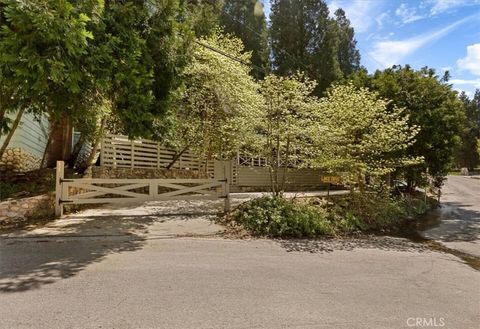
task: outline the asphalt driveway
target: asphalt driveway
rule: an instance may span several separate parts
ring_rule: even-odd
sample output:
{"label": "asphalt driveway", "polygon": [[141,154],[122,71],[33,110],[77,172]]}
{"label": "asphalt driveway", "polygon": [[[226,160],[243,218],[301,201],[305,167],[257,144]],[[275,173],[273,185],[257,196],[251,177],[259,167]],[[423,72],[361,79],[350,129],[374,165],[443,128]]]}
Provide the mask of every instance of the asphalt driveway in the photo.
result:
{"label": "asphalt driveway", "polygon": [[422,235],[426,237],[440,242],[448,247],[480,257],[480,177],[474,178],[466,176],[449,176],[442,190],[441,207],[429,213],[423,225]]}

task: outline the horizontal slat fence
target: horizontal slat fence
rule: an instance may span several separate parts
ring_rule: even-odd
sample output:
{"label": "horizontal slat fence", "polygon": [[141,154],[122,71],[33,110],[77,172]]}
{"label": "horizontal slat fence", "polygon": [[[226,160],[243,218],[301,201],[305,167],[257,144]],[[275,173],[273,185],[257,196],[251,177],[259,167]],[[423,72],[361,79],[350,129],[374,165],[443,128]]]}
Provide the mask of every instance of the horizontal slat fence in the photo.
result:
{"label": "horizontal slat fence", "polygon": [[[324,177],[321,170],[305,168],[289,168],[285,170],[280,169],[279,178],[282,181],[284,172],[286,173],[286,177],[285,184],[288,186],[318,186],[323,184],[322,178]],[[236,185],[241,186],[248,187],[271,186],[269,167],[251,166],[238,166],[236,174]]]}
{"label": "horizontal slat fence", "polygon": [[[108,134],[102,139],[101,152],[101,165],[109,167],[132,168],[147,168],[151,169],[166,168],[178,154],[175,150],[164,147],[161,143],[145,139],[129,140],[127,136]],[[173,165],[172,169],[204,171],[213,175],[213,161],[208,161],[186,150]]]}
{"label": "horizontal slat fence", "polygon": [[[186,150],[171,168],[175,169],[201,171],[206,173],[209,178],[221,178],[228,177],[229,185],[244,187],[261,187],[270,185],[269,163],[267,158],[238,154],[236,158],[229,161],[206,160]],[[101,157],[101,164],[108,167],[137,168],[148,168],[152,169],[165,168],[169,165],[177,154],[175,150],[166,148],[157,142],[145,139],[129,140],[127,136],[107,134],[102,140]],[[291,188],[295,186],[317,186],[331,181],[326,179],[334,179],[337,184],[340,177],[325,175],[321,170],[301,167],[298,159],[291,159],[284,165],[286,174],[286,184]],[[279,176],[283,175],[282,169]]]}

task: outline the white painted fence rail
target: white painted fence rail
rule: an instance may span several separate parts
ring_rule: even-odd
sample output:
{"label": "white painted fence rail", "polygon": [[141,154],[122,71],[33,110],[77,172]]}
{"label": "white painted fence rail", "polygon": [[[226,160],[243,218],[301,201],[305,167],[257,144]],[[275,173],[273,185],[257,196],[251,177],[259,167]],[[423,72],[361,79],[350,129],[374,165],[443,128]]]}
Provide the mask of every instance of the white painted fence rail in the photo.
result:
{"label": "white painted fence rail", "polygon": [[208,179],[97,179],[93,178],[67,179],[64,178],[64,161],[57,161],[56,182],[55,215],[60,218],[63,214],[63,208],[65,204],[98,204],[155,201],[182,200],[211,200],[224,199],[224,211],[228,212],[230,208],[229,184],[227,179],[220,180]]}

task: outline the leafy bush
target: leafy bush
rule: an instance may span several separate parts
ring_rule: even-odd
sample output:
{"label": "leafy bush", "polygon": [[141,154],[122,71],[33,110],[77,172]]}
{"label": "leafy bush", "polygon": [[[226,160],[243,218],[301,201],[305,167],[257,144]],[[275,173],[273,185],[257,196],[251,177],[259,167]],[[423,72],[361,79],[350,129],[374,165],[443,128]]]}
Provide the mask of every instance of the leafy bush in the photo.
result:
{"label": "leafy bush", "polygon": [[345,233],[351,233],[360,231],[364,231],[368,229],[368,225],[367,225],[359,218],[355,216],[353,212],[349,211],[341,214],[334,212],[332,214],[334,224],[337,231]]}
{"label": "leafy bush", "polygon": [[403,226],[408,220],[423,214],[431,208],[431,202],[426,203],[422,198],[406,197],[392,197],[384,193],[370,193],[363,195],[356,193],[334,198],[334,205],[327,210],[324,202],[318,203],[319,199],[312,199],[308,202],[293,202],[284,198],[267,196],[244,203],[233,213],[233,219],[253,234],[274,237],[314,237],[322,235],[333,235],[337,233],[348,233],[375,231],[394,231]]}
{"label": "leafy bush", "polygon": [[339,230],[344,232],[365,231],[373,231],[394,230],[405,224],[406,220],[416,217],[425,213],[432,207],[432,204],[421,199],[409,197],[394,197],[381,193],[370,193],[363,195],[359,194],[355,194],[342,197],[337,201],[333,210],[336,225]]}
{"label": "leafy bush", "polygon": [[8,182],[0,181],[0,200],[5,199],[9,196],[17,191],[15,184]]}
{"label": "leafy bush", "polygon": [[24,173],[20,175],[9,173],[11,174],[2,174],[2,179],[0,182],[0,200],[8,198],[20,198],[38,195],[55,190],[55,170],[49,169],[42,169]]}
{"label": "leafy bush", "polygon": [[331,235],[335,233],[333,226],[327,218],[327,212],[323,208],[307,205],[297,204],[281,197],[264,196],[245,203],[239,207],[233,215],[234,219],[241,224],[248,230],[254,234],[275,237],[313,237],[326,234]]}

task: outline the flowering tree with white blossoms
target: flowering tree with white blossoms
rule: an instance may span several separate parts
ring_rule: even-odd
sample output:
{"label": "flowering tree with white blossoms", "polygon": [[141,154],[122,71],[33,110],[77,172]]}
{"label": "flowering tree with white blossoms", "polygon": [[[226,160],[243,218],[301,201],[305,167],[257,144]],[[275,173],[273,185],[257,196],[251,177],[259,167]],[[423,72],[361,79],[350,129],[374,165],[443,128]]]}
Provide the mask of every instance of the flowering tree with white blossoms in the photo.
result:
{"label": "flowering tree with white blossoms", "polygon": [[265,104],[261,122],[261,132],[258,136],[261,155],[267,159],[267,162],[270,172],[272,194],[278,195],[285,189],[287,167],[296,166],[305,161],[306,153],[306,147],[310,142],[307,127],[312,124],[313,113],[316,109],[317,99],[311,95],[316,86],[316,82],[306,79],[302,74],[297,74],[290,77],[281,77],[273,75],[268,75],[262,83],[261,90]]}
{"label": "flowering tree with white blossoms", "polygon": [[[217,31],[210,36],[199,40],[200,44],[196,44],[192,61],[185,69],[185,91],[168,123],[173,126],[173,134],[170,138],[170,143],[177,147],[179,156],[188,149],[209,157],[230,159],[243,145],[249,145],[255,137],[255,129],[264,102],[258,91],[259,87],[250,74],[250,67],[246,64],[250,63],[251,53],[244,51],[244,47],[240,39]],[[241,62],[235,61],[207,47],[212,48],[231,55],[241,60]]]}
{"label": "flowering tree with white blossoms", "polygon": [[313,157],[309,161],[310,166],[328,169],[329,171],[341,174],[346,182],[351,184],[356,183],[361,193],[365,192],[365,176],[378,177],[389,173],[400,167],[417,163],[423,159],[417,158],[408,158],[403,155],[403,151],[413,143],[419,131],[418,127],[409,125],[409,117],[403,113],[404,109],[395,107],[391,110],[387,108],[389,102],[379,98],[377,94],[365,88],[357,88],[350,84],[334,86],[318,104],[318,111],[314,112],[318,115],[317,123],[309,128],[311,133]]}

